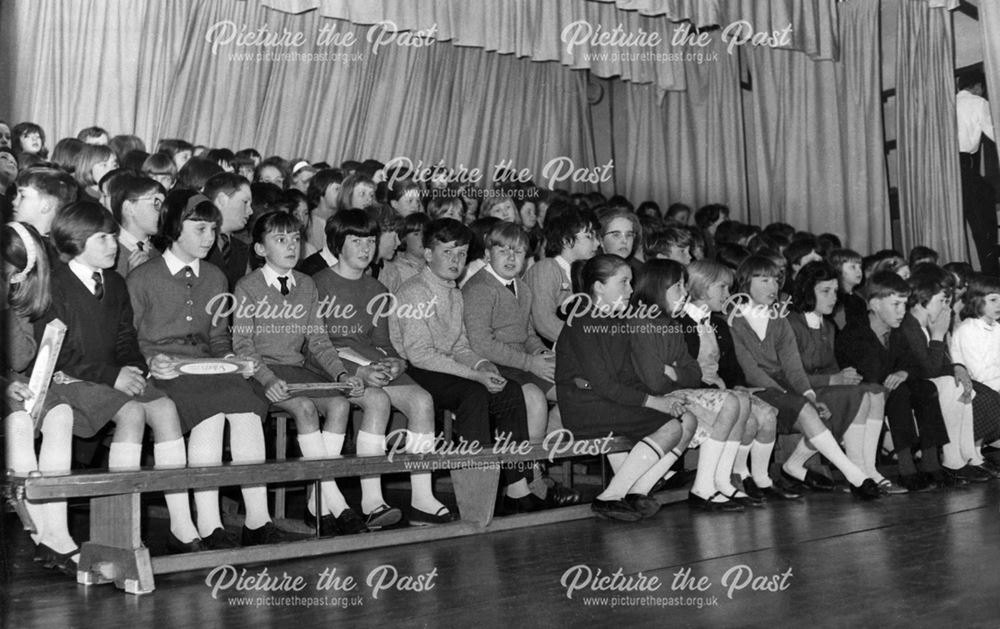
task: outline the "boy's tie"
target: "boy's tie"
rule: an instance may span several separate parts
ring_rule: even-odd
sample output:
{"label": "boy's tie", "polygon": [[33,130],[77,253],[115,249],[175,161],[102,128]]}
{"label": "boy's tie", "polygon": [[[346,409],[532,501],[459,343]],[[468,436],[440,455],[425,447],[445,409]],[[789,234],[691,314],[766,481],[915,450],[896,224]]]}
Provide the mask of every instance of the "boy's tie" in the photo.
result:
{"label": "boy's tie", "polygon": [[95,281],[95,286],[94,295],[98,300],[102,300],[104,296],[104,288],[102,275],[100,271],[94,271],[91,278]]}

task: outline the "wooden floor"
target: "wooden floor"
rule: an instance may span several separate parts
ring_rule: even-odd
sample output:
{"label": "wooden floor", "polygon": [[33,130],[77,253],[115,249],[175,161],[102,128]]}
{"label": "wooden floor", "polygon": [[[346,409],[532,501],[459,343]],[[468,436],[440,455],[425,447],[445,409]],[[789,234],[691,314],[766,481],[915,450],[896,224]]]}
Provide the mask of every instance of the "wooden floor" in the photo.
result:
{"label": "wooden floor", "polygon": [[[813,494],[803,502],[775,504],[740,514],[697,514],[682,503],[664,508],[655,518],[631,525],[593,519],[459,539],[249,567],[246,574],[301,577],[305,588],[298,592],[236,591],[235,585],[214,595],[204,571],[157,576],[155,593],[140,597],[126,595],[111,586],[83,587],[33,566],[30,541],[9,515],[3,523],[8,550],[2,609],[8,627],[250,627],[506,627],[619,626],[718,627],[1000,627],[1000,481],[963,489],[891,497],[874,503],[861,503],[844,494]],[[570,599],[560,579],[575,566],[585,566],[595,574],[646,577],[646,591],[575,591]],[[395,571],[397,584],[424,585],[424,591],[399,591],[393,586],[376,593],[366,581],[372,574],[388,586]],[[354,579],[353,590],[341,582],[326,590],[317,589],[317,577],[325,571]],[[704,591],[686,590],[674,575],[690,572],[689,586],[702,585]],[[262,596],[310,599],[261,601]],[[753,591],[753,585],[780,591]],[[585,569],[572,573],[582,582]]]}

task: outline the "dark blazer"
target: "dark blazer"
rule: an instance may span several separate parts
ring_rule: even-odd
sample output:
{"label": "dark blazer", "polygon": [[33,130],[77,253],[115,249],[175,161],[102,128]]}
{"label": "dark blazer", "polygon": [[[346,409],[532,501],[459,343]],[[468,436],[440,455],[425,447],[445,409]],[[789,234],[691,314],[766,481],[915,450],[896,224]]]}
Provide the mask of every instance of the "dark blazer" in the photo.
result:
{"label": "dark blazer", "polygon": [[229,292],[235,289],[236,282],[248,273],[250,260],[250,246],[241,239],[230,235],[230,254],[227,262],[224,258],[218,242],[214,245],[205,259],[222,270],[227,279]]}
{"label": "dark blazer", "polygon": [[902,370],[908,373],[908,380],[924,378],[923,371],[906,335],[900,327],[890,331],[888,346],[883,346],[866,320],[864,324],[855,323],[847,325],[835,339],[835,348],[837,363],[843,368],[854,367],[862,377],[864,382],[881,384],[892,373]]}
{"label": "dark blazer", "polygon": [[[709,322],[713,327],[720,352],[719,365],[719,375],[729,388],[737,386],[746,386],[746,380],[745,375],[737,360],[734,341],[725,315],[713,312],[710,316]],[[689,354],[696,360],[700,350],[700,340],[695,321],[685,313],[678,321],[681,326]]]}

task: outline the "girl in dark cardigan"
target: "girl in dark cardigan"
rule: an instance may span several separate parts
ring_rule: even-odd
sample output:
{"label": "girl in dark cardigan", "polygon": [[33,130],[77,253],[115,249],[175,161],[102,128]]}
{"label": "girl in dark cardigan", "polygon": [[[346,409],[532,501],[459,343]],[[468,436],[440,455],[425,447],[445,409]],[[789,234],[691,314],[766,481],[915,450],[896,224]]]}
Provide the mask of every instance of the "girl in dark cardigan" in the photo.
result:
{"label": "girl in dark cardigan", "polygon": [[[835,437],[842,440],[848,458],[878,484],[883,493],[905,493],[904,489],[893,484],[879,474],[875,467],[875,459],[884,416],[885,398],[882,385],[862,382],[862,378],[854,368],[840,369],[836,360],[834,344],[835,326],[828,318],[833,312],[837,300],[838,282],[837,271],[826,262],[816,261],[805,265],[796,276],[792,288],[792,312],[788,318],[796,339],[803,366],[819,400],[830,408],[832,413],[830,428]],[[831,483],[804,467],[806,461],[816,453],[808,439],[802,438],[782,468],[782,472],[814,488],[823,489]]]}
{"label": "girl in dark cardigan", "polygon": [[[737,509],[751,499],[731,484],[731,473],[750,409],[748,404],[742,404],[736,393],[701,387],[701,371],[697,362],[687,351],[680,323],[672,314],[681,312],[687,297],[685,285],[687,275],[683,266],[674,260],[657,259],[646,262],[637,276],[632,304],[658,307],[659,316],[632,335],[632,357],[640,378],[653,393],[664,394],[683,400],[685,408],[697,418],[697,431],[690,445],[701,448],[696,477],[688,499],[691,505],[710,510]],[[668,469],[663,460],[639,481],[647,480],[650,488]]]}
{"label": "girl in dark cardigan", "polygon": [[[879,498],[880,491],[874,482],[843,453],[824,421],[831,418],[830,409],[820,400],[803,368],[793,332],[787,320],[775,306],[779,287],[780,268],[770,259],[760,256],[752,256],[741,264],[737,271],[737,285],[745,298],[733,313],[732,331],[738,360],[750,384],[764,388],[758,395],[779,409],[777,430],[784,434],[799,431],[844,474],[856,496],[865,500]],[[748,481],[763,489],[772,486],[768,471],[773,441],[768,444],[754,442],[751,453],[752,477]]]}
{"label": "girl in dark cardigan", "polygon": [[[593,501],[592,508],[599,516],[634,522],[643,516],[635,505],[634,484],[668,452],[678,444],[682,436],[682,426],[678,418],[685,410],[678,400],[652,394],[635,373],[630,354],[627,312],[628,299],[631,294],[631,269],[622,258],[612,255],[599,255],[585,262],[579,261],[574,265],[574,281],[578,293],[556,345],[556,381],[558,402],[565,426],[578,438],[604,437],[610,434],[625,435],[637,441],[605,490]],[[686,421],[694,422],[693,416],[686,414]]]}

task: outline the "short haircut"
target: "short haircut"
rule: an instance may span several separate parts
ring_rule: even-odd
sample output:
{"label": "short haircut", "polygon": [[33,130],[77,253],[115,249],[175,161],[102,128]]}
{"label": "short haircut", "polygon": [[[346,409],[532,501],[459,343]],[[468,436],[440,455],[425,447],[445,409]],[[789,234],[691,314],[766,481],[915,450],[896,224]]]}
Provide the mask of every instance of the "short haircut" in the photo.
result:
{"label": "short haircut", "polygon": [[375,203],[364,210],[378,223],[382,233],[395,232],[399,232],[403,226],[403,219],[389,206]]}
{"label": "short haircut", "polygon": [[715,259],[732,270],[737,269],[741,263],[751,255],[749,249],[740,245],[728,243],[718,247],[715,253]]}
{"label": "short haircut", "polygon": [[771,277],[781,279],[783,272],[782,268],[772,258],[760,255],[752,255],[741,263],[736,272],[736,278],[737,290],[741,292],[748,292],[752,279],[756,277]]}
{"label": "short haircut", "polygon": [[633,226],[635,238],[637,243],[641,241],[642,228],[638,218],[634,213],[627,209],[616,207],[609,207],[595,213],[600,224],[600,231],[602,238],[606,233],[611,223],[615,220],[621,218],[628,220]]}
{"label": "short haircut", "polygon": [[907,281],[910,291],[908,302],[909,308],[915,305],[926,306],[934,296],[942,291],[949,294],[955,283],[951,274],[935,264],[923,263],[912,268],[910,277]]}
{"label": "short haircut", "polygon": [[205,183],[202,190],[206,197],[213,201],[219,193],[224,193],[228,196],[235,194],[241,188],[245,186],[249,188],[250,184],[245,177],[235,173],[221,172],[211,176]]}
{"label": "short haircut", "polygon": [[271,233],[299,233],[301,229],[301,225],[297,218],[291,214],[279,211],[265,213],[255,221],[252,231],[252,240],[254,244],[263,243],[266,236]]}
{"label": "short haircut", "polygon": [[96,126],[83,128],[77,135],[77,139],[84,142],[89,139],[94,138],[98,138],[105,135],[110,141],[110,134],[103,128]]}
{"label": "short haircut", "polygon": [[59,209],[52,224],[51,237],[56,248],[66,261],[78,257],[84,250],[88,239],[95,234],[100,233],[117,234],[118,226],[111,214],[101,205],[92,201],[83,200],[71,203]]}
{"label": "short haircut", "polygon": [[862,256],[854,250],[843,248],[838,248],[829,252],[826,257],[827,261],[840,273],[843,266],[849,263],[853,263],[862,264]]}
{"label": "short haircut", "polygon": [[792,265],[800,263],[803,258],[814,252],[818,254],[816,241],[811,237],[792,241],[784,252],[784,256],[787,262],[789,271],[791,271]]}
{"label": "short haircut", "polygon": [[363,174],[357,172],[346,177],[343,182],[337,199],[338,209],[356,209],[352,207],[352,198],[355,188],[363,185],[371,187],[374,193],[376,186],[371,178]]}
{"label": "short haircut", "polygon": [[16,187],[30,187],[42,194],[56,199],[59,206],[68,204],[76,200],[79,192],[78,182],[69,173],[57,168],[40,166],[26,169],[19,174],[15,182]]}
{"label": "short haircut", "polygon": [[157,152],[150,154],[143,163],[141,169],[144,175],[168,175],[174,178],[177,176],[177,169],[173,160],[169,154],[165,152]]}
{"label": "short haircut", "polygon": [[310,181],[307,190],[307,201],[310,211],[314,210],[319,204],[320,199],[324,197],[328,188],[334,184],[342,184],[344,179],[343,172],[338,169],[328,169],[320,169]]}
{"label": "short haircut", "polygon": [[51,153],[50,160],[55,163],[68,172],[74,173],[76,169],[80,153],[82,152],[85,143],[75,138],[61,138],[53,148]]}
{"label": "short haircut", "polygon": [[823,233],[816,237],[817,249],[818,253],[825,258],[826,258],[831,251],[842,248],[842,244],[841,240],[837,235],[830,233]]}
{"label": "short haircut", "polygon": [[743,235],[742,223],[735,220],[728,219],[721,222],[716,228],[714,236],[716,245],[727,244],[725,243],[737,244]]}
{"label": "short haircut", "polygon": [[560,254],[563,250],[573,247],[577,234],[583,231],[589,231],[593,230],[593,224],[589,216],[574,208],[567,208],[554,216],[550,213],[547,217],[544,225],[545,247],[546,256],[553,257]]}
{"label": "short haircut", "polygon": [[908,298],[910,291],[909,284],[893,271],[880,271],[873,274],[868,279],[865,285],[865,295],[867,300],[878,299],[882,299],[892,296],[899,296],[904,298]]}
{"label": "short haircut", "polygon": [[690,248],[693,243],[693,239],[690,232],[681,226],[671,225],[659,230],[646,239],[644,250],[647,259],[652,259],[659,255],[668,256],[671,247]]}
{"label": "short haircut", "polygon": [[109,185],[110,209],[117,222],[122,225],[123,219],[122,212],[124,201],[133,200],[144,195],[156,193],[166,195],[166,191],[160,183],[152,179],[125,172],[113,180]]}
{"label": "short haircut", "polygon": [[644,304],[650,306],[657,305],[664,314],[671,314],[666,302],[666,291],[678,282],[687,280],[688,274],[683,265],[673,260],[665,259],[654,259],[646,262],[639,270],[633,281],[634,289],[631,300],[633,304]]}
{"label": "short haircut", "polygon": [[692,212],[691,206],[681,203],[673,203],[668,208],[665,214],[665,218],[671,220],[677,220],[678,215],[685,212],[690,216]]}
{"label": "short haircut", "polygon": [[827,261],[812,261],[803,266],[792,282],[791,296],[792,300],[791,306],[793,310],[804,313],[813,311],[816,307],[815,290],[816,285],[822,282],[838,279],[838,272]]}
{"label": "short haircut", "polygon": [[215,162],[203,157],[191,157],[177,173],[177,180],[176,187],[181,188],[185,188],[198,191],[202,191],[206,183],[215,175],[224,173],[224,169]]}
{"label": "short haircut", "polygon": [[161,139],[157,146],[157,152],[163,152],[167,154],[172,158],[178,153],[186,151],[193,152],[195,147],[188,141],[180,139]]}
{"label": "short haircut", "polygon": [[928,247],[920,245],[917,245],[911,249],[908,257],[908,264],[912,267],[922,262],[929,262],[933,264],[937,264],[939,257],[938,252]]}
{"label": "short haircut", "polygon": [[208,199],[196,191],[185,189],[170,191],[166,196],[164,204],[164,211],[161,216],[161,227],[160,234],[168,247],[178,239],[183,229],[183,223],[188,220],[215,223],[217,232],[221,229],[222,215],[218,208]]}
{"label": "short haircut", "polygon": [[407,216],[403,220],[403,226],[401,230],[401,236],[405,236],[414,233],[418,233],[423,234],[430,219],[427,215],[421,212],[416,212]]}
{"label": "short haircut", "polygon": [[[458,207],[461,215],[465,215],[466,208],[464,200],[460,197],[456,197],[441,195],[436,195],[431,197],[426,206],[426,212],[432,220],[444,217],[447,212],[454,207]],[[480,211],[481,217],[486,218],[485,212]]]}
{"label": "short haircut", "polygon": [[325,226],[327,245],[331,252],[336,256],[340,255],[347,237],[352,236],[363,238],[374,237],[377,243],[381,233],[378,221],[366,211],[357,209],[350,209],[338,212],[329,219]]}
{"label": "short haircut", "polygon": [[492,228],[486,237],[485,242],[485,247],[487,250],[493,247],[498,246],[523,247],[527,251],[529,248],[529,241],[528,234],[521,225],[505,221],[501,221]]}
{"label": "short haircut", "polygon": [[119,157],[119,167],[136,172],[141,172],[144,164],[149,156],[149,154],[141,150],[131,150],[124,155]]}
{"label": "short haircut", "polygon": [[442,218],[431,221],[425,230],[424,237],[424,246],[428,249],[432,249],[436,243],[449,243],[454,242],[458,246],[468,245],[472,242],[473,234],[469,228],[458,220],[447,218]]}
{"label": "short haircut", "polygon": [[710,260],[704,259],[692,261],[686,268],[689,280],[689,293],[692,299],[703,299],[707,297],[708,290],[712,284],[722,281],[731,286],[735,275],[733,270],[720,263]]}
{"label": "short haircut", "polygon": [[112,149],[105,145],[99,145],[85,144],[81,149],[76,159],[76,164],[74,175],[83,186],[96,185],[100,182],[94,180],[92,170],[95,165],[108,160],[113,157],[117,159]]}
{"label": "short haircut", "polygon": [[123,135],[112,136],[109,141],[109,146],[118,156],[120,161],[124,161],[125,156],[129,153],[135,151],[146,152],[146,147],[143,141],[138,137],[134,135]]}
{"label": "short haircut", "polygon": [[516,221],[520,221],[520,215],[514,198],[509,192],[503,192],[492,195],[483,200],[479,208],[479,212],[480,216],[485,217],[489,216],[489,212],[493,210],[497,206],[502,204],[508,202],[514,207],[514,215]]}
{"label": "short haircut", "polygon": [[695,223],[700,229],[705,230],[716,222],[723,216],[729,217],[729,210],[727,206],[720,204],[710,204],[699,208],[695,214]]}
{"label": "short haircut", "polygon": [[968,287],[963,297],[963,307],[961,313],[962,319],[981,317],[986,297],[991,294],[1000,294],[1000,278],[980,273],[974,273],[968,277]]}

